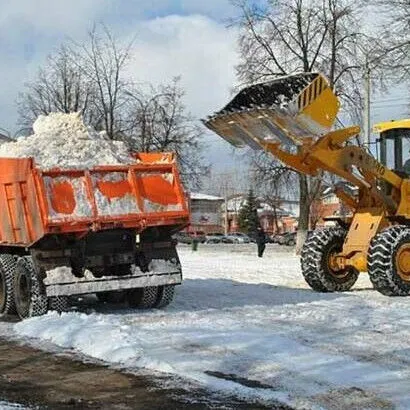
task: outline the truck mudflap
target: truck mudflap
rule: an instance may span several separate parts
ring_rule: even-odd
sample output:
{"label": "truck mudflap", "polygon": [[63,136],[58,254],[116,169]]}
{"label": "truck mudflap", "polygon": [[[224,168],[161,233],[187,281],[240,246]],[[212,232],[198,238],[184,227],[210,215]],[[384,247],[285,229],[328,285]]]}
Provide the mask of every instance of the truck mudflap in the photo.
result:
{"label": "truck mudflap", "polygon": [[168,260],[157,259],[153,259],[149,265],[149,270],[143,273],[138,266],[133,265],[129,275],[96,277],[88,270],[85,271],[84,277],[80,278],[73,275],[70,267],[65,266],[61,266],[46,272],[46,277],[43,281],[47,297],[77,295],[110,291],[169,285],[177,285],[182,283],[182,274],[180,264],[175,264]]}

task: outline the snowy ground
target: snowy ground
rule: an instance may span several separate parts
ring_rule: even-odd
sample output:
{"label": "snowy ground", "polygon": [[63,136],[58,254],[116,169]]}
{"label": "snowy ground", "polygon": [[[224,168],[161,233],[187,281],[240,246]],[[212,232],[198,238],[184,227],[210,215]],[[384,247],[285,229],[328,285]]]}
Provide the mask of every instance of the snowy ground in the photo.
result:
{"label": "snowy ground", "polygon": [[179,287],[174,303],[166,309],[147,312],[101,308],[90,314],[72,312],[59,316],[53,312],[43,317],[29,319],[14,325],[2,324],[0,330],[15,332],[18,337],[39,338],[40,343],[53,343],[61,347],[73,349],[83,354],[131,369],[142,367],[151,371],[167,372],[213,390],[267,403],[276,399],[298,408],[353,409],[370,409],[410,408],[410,298],[387,298],[372,290],[367,278],[364,274],[350,293],[321,294],[311,291],[301,276],[298,258],[285,248],[269,244],[263,259],[256,258],[256,245],[201,245],[198,252],[192,252],[189,247],[181,247],[180,254],[185,276],[184,284]]}

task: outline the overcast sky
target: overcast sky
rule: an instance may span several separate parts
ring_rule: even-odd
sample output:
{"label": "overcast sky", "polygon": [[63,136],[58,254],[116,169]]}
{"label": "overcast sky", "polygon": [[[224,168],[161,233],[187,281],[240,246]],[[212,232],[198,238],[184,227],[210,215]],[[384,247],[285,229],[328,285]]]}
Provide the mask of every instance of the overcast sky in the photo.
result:
{"label": "overcast sky", "polygon": [[[224,105],[230,97],[230,90],[235,83],[235,72],[234,67],[238,60],[236,48],[236,34],[232,28],[228,28],[227,20],[236,14],[228,0],[69,0],[0,0],[0,127],[13,133],[17,130],[17,119],[16,98],[23,89],[25,83],[34,77],[48,55],[58,48],[61,43],[69,38],[81,42],[95,23],[103,22],[120,39],[136,38],[129,69],[137,81],[149,81],[154,83],[169,82],[173,76],[181,75],[186,94],[185,102],[190,112],[197,118],[203,118]],[[218,164],[218,170],[229,169],[235,163],[230,145],[210,133],[205,136],[210,148],[207,155],[209,161]]]}
{"label": "overcast sky", "polygon": [[[104,22],[117,37],[124,39],[136,38],[129,70],[136,80],[157,83],[169,81],[173,76],[181,75],[186,94],[185,102],[191,113],[198,118],[204,117],[223,106],[230,97],[230,89],[235,83],[235,65],[238,61],[235,30],[227,27],[227,19],[235,16],[235,10],[227,0],[24,0],[0,0],[0,127],[15,133],[17,120],[16,97],[24,88],[24,83],[32,79],[49,54],[68,38],[81,42],[95,23]],[[218,171],[227,170],[240,161],[226,142],[208,133],[205,137],[210,147],[207,153],[207,159],[217,165]],[[385,113],[383,103],[375,111],[375,120],[400,116],[401,107],[395,107],[394,113]]]}

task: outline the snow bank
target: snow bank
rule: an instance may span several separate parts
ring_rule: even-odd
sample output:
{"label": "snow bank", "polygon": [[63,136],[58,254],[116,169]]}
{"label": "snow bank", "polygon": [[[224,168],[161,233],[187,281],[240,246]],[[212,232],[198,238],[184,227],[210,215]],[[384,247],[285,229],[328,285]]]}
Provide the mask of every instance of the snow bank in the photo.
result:
{"label": "snow bank", "polygon": [[175,303],[163,310],[142,311],[117,310],[107,311],[107,306],[95,305],[102,313],[85,314],[72,312],[59,316],[55,313],[22,321],[13,326],[18,335],[52,342],[110,363],[121,363],[121,367],[132,369],[137,367],[176,374],[210,388],[263,402],[276,399],[301,409],[410,409],[410,358],[410,322],[408,316],[410,298],[388,298],[372,290],[366,276],[361,277],[352,292],[327,294],[314,292],[308,288],[300,272],[299,259],[276,246],[268,244],[264,258],[257,258],[255,245],[200,246],[198,252],[192,252],[189,247],[181,247],[180,256],[185,278],[183,285],[177,288]]}
{"label": "snow bank", "polygon": [[129,153],[127,146],[122,142],[109,140],[105,132],[98,132],[84,124],[81,113],[52,113],[46,116],[40,115],[33,125],[34,134],[26,138],[20,138],[15,142],[4,143],[0,147],[0,157],[33,157],[40,168],[47,169],[55,167],[66,168],[89,168],[99,165],[112,165],[132,163],[137,161]]}
{"label": "snow bank", "polygon": [[27,407],[17,403],[13,403],[2,401],[0,401],[0,409],[3,410],[13,410],[17,409],[22,410],[31,410]]}

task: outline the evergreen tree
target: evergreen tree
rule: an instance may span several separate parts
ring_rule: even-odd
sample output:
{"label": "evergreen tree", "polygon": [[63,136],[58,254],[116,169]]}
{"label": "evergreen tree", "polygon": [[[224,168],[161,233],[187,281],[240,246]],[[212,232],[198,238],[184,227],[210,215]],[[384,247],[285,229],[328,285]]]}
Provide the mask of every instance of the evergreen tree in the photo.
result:
{"label": "evergreen tree", "polygon": [[246,201],[239,211],[238,221],[241,232],[248,233],[252,233],[256,231],[259,225],[259,221],[257,213],[257,207],[256,198],[254,194],[252,189],[250,189],[247,196]]}

